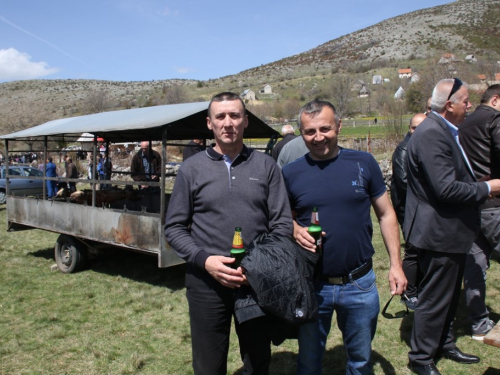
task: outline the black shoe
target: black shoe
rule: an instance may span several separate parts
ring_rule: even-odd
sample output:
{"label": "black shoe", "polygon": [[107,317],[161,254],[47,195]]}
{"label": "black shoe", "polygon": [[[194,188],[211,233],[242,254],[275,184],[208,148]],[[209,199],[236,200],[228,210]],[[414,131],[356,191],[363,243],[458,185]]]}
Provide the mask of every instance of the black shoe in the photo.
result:
{"label": "black shoe", "polygon": [[468,354],[462,353],[457,347],[452,350],[446,351],[442,353],[442,357],[446,358],[458,363],[465,364],[469,364],[478,363],[480,362],[480,358],[476,356]]}
{"label": "black shoe", "polygon": [[409,367],[413,373],[420,375],[442,375],[433,363],[428,365],[419,365],[411,364],[410,362]]}

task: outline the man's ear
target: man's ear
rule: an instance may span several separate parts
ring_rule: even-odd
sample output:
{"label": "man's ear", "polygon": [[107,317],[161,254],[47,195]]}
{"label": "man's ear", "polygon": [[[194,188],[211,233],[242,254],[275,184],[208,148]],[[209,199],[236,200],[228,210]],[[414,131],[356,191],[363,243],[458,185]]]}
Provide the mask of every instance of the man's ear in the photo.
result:
{"label": "man's ear", "polygon": [[500,107],[500,97],[498,95],[494,95],[492,98],[491,102],[492,106],[498,110]]}
{"label": "man's ear", "polygon": [[453,104],[452,102],[448,100],[445,105],[445,107],[446,111],[450,112],[454,112],[452,105]]}
{"label": "man's ear", "polygon": [[207,117],[207,126],[209,130],[213,130],[210,119],[211,118]]}

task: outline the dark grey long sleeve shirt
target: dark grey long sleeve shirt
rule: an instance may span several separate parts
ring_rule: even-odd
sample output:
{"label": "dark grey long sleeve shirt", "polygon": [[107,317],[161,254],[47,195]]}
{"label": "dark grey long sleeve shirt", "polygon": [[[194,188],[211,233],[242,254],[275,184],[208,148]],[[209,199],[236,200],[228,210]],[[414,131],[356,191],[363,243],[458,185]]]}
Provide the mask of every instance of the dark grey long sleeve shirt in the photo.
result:
{"label": "dark grey long sleeve shirt", "polygon": [[264,154],[245,147],[228,169],[222,156],[211,147],[204,152],[200,152],[184,162],[179,170],[166,214],[165,234],[167,240],[177,254],[187,262],[203,269],[206,259],[211,255],[229,256],[235,227],[241,227],[245,248],[261,233],[272,233],[291,236],[293,231],[293,225],[288,198],[281,172],[272,158]]}

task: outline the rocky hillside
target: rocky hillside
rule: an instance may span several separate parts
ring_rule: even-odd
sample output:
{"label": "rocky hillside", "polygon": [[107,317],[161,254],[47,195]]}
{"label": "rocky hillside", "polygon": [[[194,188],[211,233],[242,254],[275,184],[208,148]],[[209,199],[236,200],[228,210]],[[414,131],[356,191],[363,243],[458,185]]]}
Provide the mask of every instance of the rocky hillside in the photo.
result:
{"label": "rocky hillside", "polygon": [[280,60],[276,62],[242,72],[238,76],[246,78],[257,75],[280,76],[286,78],[302,73],[331,69],[335,70],[357,63],[374,63],[386,60],[411,60],[415,58],[427,58],[443,52],[452,52],[456,55],[464,57],[472,53],[478,54],[500,50],[500,0],[460,0],[449,4],[416,11],[389,19],[372,26],[327,42],[309,51]]}
{"label": "rocky hillside", "polygon": [[[208,100],[214,93],[226,90],[241,92],[246,88],[252,88],[255,92],[263,83],[271,83],[276,96],[267,98],[296,99],[302,101],[309,96],[302,93],[307,87],[311,94],[318,91],[316,86],[321,84],[319,77],[325,83],[337,72],[366,73],[366,80],[374,69],[390,66],[394,71],[397,66],[409,66],[412,61],[435,58],[445,52],[453,52],[457,58],[462,59],[468,54],[483,55],[494,55],[499,61],[500,41],[500,0],[459,0],[446,5],[420,10],[389,19],[372,26],[327,42],[311,50],[265,65],[244,71],[238,74],[201,82],[190,80],[159,80],[144,82],[122,82],[87,80],[31,80],[0,83],[0,133],[4,133],[8,122],[19,113],[33,111],[34,107],[39,111],[50,109],[50,113],[44,116],[48,119],[85,114],[84,103],[89,92],[106,91],[109,110],[173,102],[169,97],[171,87],[182,87],[182,101]],[[19,103],[23,103],[23,108],[19,109]]]}

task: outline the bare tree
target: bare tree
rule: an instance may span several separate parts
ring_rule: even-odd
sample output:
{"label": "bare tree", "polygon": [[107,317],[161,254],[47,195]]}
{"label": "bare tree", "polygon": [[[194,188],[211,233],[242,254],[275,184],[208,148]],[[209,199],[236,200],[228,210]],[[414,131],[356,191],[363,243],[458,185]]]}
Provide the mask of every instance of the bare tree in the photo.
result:
{"label": "bare tree", "polygon": [[284,104],[283,108],[285,116],[289,119],[297,117],[299,112],[301,108],[301,106],[298,100],[294,99],[290,100],[287,100]]}
{"label": "bare tree", "polygon": [[416,112],[424,111],[426,107],[427,101],[431,96],[435,86],[441,79],[452,78],[459,74],[448,64],[441,64],[436,60],[432,60],[421,70],[419,81],[410,85],[408,94],[406,98],[408,107],[411,111]]}
{"label": "bare tree", "polygon": [[335,106],[338,115],[342,118],[348,114],[350,110],[351,102],[353,98],[352,90],[351,89],[354,83],[353,78],[348,75],[337,75],[332,81],[330,87],[330,94],[332,101]]}
{"label": "bare tree", "polygon": [[165,96],[165,100],[167,104],[176,104],[183,103],[187,102],[187,95],[186,91],[184,87],[180,85],[174,85],[169,87],[164,90]]}
{"label": "bare tree", "polygon": [[384,105],[383,113],[385,117],[385,124],[388,138],[398,140],[402,139],[407,127],[405,125],[403,122],[403,118],[406,113],[406,104],[403,100],[389,99]]}
{"label": "bare tree", "polygon": [[496,74],[499,68],[497,61],[491,53],[488,53],[484,59],[478,59],[477,66],[481,74],[484,74],[486,77],[486,82],[489,87],[496,82]]}
{"label": "bare tree", "polygon": [[[15,132],[36,126],[57,118],[56,109],[56,104],[51,105],[44,101],[36,101],[18,100],[6,110],[2,112],[3,121],[8,132]],[[22,141],[28,145],[30,151],[33,151],[33,146],[36,140],[31,138],[27,138]]]}
{"label": "bare tree", "polygon": [[83,108],[83,112],[87,114],[97,113],[104,112],[111,107],[108,91],[104,90],[90,90],[87,94],[84,100]]}
{"label": "bare tree", "polygon": [[258,104],[254,104],[256,103],[246,105],[248,110],[249,110],[256,116],[263,120],[274,115],[274,109],[269,103],[265,102],[266,103]]}

